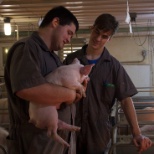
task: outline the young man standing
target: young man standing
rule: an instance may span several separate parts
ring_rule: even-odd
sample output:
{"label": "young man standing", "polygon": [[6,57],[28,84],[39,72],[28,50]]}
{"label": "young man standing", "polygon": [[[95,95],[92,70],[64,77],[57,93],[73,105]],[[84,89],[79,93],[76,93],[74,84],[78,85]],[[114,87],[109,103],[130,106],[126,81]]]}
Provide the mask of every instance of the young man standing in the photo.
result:
{"label": "young man standing", "polygon": [[116,31],[118,27],[118,23],[113,15],[107,14],[102,14],[96,18],[94,25],[91,28],[91,33],[88,45],[83,45],[82,49],[68,55],[64,62],[66,64],[70,64],[74,58],[78,58],[82,64],[86,65],[87,64],[94,63],[95,65],[92,70],[90,74],[90,80],[88,83],[86,93],[86,97],[79,101],[76,105],[76,125],[81,127],[80,133],[77,133],[77,154],[103,154],[107,148],[109,142],[111,137],[111,128],[112,128],[110,120],[109,121],[111,109],[116,99],[118,99],[121,103],[122,108],[128,121],[129,122],[133,137],[133,142],[140,152],[144,151],[150,147],[152,143],[150,139],[142,135],[139,128],[135,112],[133,102],[131,96],[136,95],[137,91],[134,85],[124,69],[120,63],[110,54],[105,45],[112,37]]}

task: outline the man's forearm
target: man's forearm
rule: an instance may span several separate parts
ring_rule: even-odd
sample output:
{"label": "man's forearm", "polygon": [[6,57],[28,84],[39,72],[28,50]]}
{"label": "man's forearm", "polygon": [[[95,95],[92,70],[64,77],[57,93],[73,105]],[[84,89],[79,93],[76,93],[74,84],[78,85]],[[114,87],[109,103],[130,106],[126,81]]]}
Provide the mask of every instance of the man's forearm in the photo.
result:
{"label": "man's forearm", "polygon": [[76,92],[74,90],[70,90],[70,89],[55,85],[46,83],[38,86],[22,90],[17,92],[16,95],[21,98],[29,101],[34,102],[37,104],[46,105],[44,106],[52,105],[56,105],[63,102],[69,103],[74,101],[76,97]]}
{"label": "man's forearm", "polygon": [[121,101],[121,106],[123,110],[127,120],[130,126],[132,133],[133,137],[134,136],[141,134],[137,119],[137,118],[134,106],[132,99],[129,97]]}

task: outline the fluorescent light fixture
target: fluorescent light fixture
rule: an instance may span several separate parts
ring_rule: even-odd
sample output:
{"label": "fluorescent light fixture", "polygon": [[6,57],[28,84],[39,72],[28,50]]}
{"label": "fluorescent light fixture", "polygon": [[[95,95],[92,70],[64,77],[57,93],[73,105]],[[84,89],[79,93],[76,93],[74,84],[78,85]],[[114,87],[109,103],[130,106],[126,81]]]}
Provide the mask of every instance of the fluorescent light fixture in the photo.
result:
{"label": "fluorescent light fixture", "polygon": [[40,18],[39,18],[38,22],[38,26],[40,26],[43,20],[43,17],[42,17]]}
{"label": "fluorescent light fixture", "polygon": [[4,31],[5,35],[11,35],[11,29],[10,18],[8,17],[7,16],[4,20]]}

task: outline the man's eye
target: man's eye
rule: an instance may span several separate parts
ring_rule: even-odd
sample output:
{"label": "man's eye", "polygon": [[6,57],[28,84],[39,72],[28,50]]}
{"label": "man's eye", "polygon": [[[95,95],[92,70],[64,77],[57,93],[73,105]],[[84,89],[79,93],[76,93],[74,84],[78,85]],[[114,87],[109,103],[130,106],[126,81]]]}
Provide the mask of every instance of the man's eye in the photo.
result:
{"label": "man's eye", "polygon": [[74,34],[70,31],[68,31],[68,35],[72,35]]}
{"label": "man's eye", "polygon": [[99,34],[99,31],[97,30],[94,31],[96,32],[94,33]]}
{"label": "man's eye", "polygon": [[106,35],[102,35],[102,38],[107,39],[108,39],[108,36]]}

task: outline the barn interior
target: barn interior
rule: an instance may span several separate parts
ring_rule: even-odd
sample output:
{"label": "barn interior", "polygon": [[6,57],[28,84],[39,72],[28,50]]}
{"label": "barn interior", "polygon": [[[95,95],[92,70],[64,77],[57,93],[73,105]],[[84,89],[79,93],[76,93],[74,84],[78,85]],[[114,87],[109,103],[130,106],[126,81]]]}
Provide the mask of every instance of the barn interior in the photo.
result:
{"label": "barn interior", "polygon": [[[138,94],[132,97],[137,115],[140,128],[148,126],[153,126],[147,131],[142,132],[153,141],[153,146],[142,154],[152,154],[154,150],[154,133],[153,135],[154,128],[154,4],[153,0],[79,0],[81,1],[68,0],[0,0],[0,126],[5,128],[7,131],[9,128],[8,104],[7,93],[4,80],[4,69],[7,57],[7,54],[12,45],[17,41],[25,37],[30,36],[33,32],[38,30],[39,25],[47,11],[56,6],[63,6],[70,10],[77,18],[79,22],[79,29],[72,39],[70,43],[66,44],[63,49],[59,51],[55,51],[62,61],[63,61],[68,54],[76,51],[89,42],[89,37],[91,32],[90,29],[97,16],[103,13],[109,13],[116,17],[119,23],[119,28],[117,32],[113,37],[106,45],[107,48],[114,57],[119,60],[129,75],[138,91]],[[111,143],[108,150],[105,154],[133,154],[138,153],[130,138],[132,138],[129,125],[125,117],[118,100],[113,107],[111,115],[114,121],[114,125],[112,131]],[[11,24],[11,34],[5,36],[4,29],[4,23],[6,22]],[[0,145],[0,149],[2,149],[2,154],[7,152],[4,146]]]}

